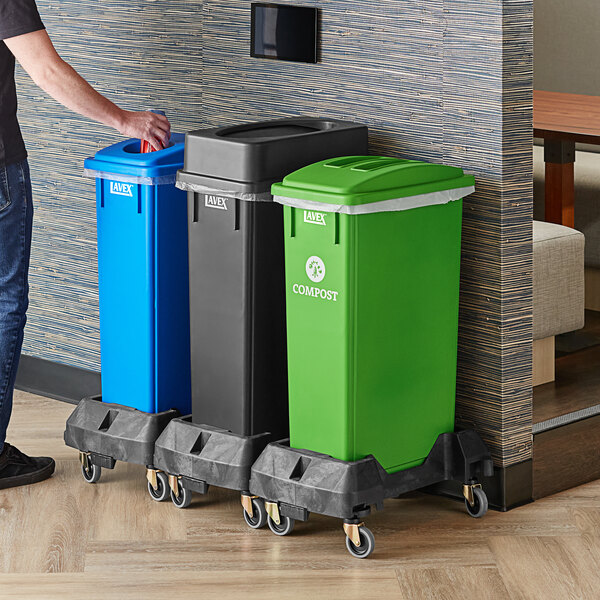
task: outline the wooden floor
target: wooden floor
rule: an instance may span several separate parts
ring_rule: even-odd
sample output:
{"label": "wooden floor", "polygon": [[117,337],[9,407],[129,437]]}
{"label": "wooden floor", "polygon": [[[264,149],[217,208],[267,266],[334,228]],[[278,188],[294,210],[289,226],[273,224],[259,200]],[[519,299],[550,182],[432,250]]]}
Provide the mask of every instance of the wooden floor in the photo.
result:
{"label": "wooden floor", "polygon": [[412,598],[445,599],[600,599],[600,482],[595,482],[503,514],[491,512],[482,521],[469,518],[460,503],[420,494],[386,503],[386,510],[366,520],[376,536],[376,550],[370,559],[358,561],[346,553],[341,525],[337,520],[314,516],[287,538],[279,538],[267,531],[251,531],[242,520],[238,494],[213,488],[206,497],[197,496],[188,510],[178,510],[169,503],[156,504],[147,495],[143,468],[119,463],[114,471],[105,471],[99,484],[89,485],[81,479],[77,454],[62,443],[63,426],[72,406],[18,392],[8,439],[29,453],[54,455],[58,464],[56,475],[49,481],[31,487],[0,491],[0,599],[120,600],[157,598],[237,600],[241,598],[268,600],[295,598],[312,600]]}

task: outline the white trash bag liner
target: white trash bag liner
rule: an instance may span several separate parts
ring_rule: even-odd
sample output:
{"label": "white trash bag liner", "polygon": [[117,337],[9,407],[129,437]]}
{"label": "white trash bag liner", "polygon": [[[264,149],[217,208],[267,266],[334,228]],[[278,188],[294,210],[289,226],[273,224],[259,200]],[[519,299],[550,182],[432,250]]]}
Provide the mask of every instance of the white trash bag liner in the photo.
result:
{"label": "white trash bag liner", "polygon": [[86,168],[84,171],[84,176],[87,177],[99,179],[103,179],[120,182],[144,185],[173,185],[176,181],[176,173],[165,175],[152,177],[148,176],[140,176],[120,174],[95,170]]}
{"label": "white trash bag liner", "polygon": [[278,196],[274,196],[274,201],[284,205],[307,210],[354,215],[408,210],[433,205],[440,205],[464,198],[475,191],[474,186],[470,186],[418,195],[373,202],[359,205],[343,205]]}
{"label": "white trash bag liner", "polygon": [[182,190],[209,195],[222,196],[249,202],[273,202],[273,197],[270,192],[271,191],[256,193],[232,191],[234,190],[219,189],[199,184],[189,183],[178,180],[176,183],[176,187]]}

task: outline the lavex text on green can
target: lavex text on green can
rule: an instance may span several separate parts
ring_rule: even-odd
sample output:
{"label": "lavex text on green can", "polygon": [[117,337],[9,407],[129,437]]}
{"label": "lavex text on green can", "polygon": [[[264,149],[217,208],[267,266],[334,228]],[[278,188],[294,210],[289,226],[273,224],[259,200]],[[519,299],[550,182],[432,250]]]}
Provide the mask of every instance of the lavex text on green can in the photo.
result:
{"label": "lavex text on green can", "polygon": [[309,210],[304,210],[304,222],[307,223],[325,226],[327,225],[326,220],[326,213]]}

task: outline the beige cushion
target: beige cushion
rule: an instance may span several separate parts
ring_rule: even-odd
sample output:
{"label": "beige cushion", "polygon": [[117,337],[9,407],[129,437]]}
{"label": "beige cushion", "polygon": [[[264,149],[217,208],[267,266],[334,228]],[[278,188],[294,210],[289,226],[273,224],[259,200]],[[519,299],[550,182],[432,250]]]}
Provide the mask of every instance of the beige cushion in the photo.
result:
{"label": "beige cushion", "polygon": [[533,227],[533,339],[540,339],[579,329],[584,326],[584,254],[585,238],[583,234],[568,227],[534,220]]}
{"label": "beige cushion", "polygon": [[[585,265],[591,267],[600,268],[600,154],[588,152],[577,152],[575,166],[575,228],[585,234]],[[543,147],[534,146],[534,219],[544,220],[544,172]]]}

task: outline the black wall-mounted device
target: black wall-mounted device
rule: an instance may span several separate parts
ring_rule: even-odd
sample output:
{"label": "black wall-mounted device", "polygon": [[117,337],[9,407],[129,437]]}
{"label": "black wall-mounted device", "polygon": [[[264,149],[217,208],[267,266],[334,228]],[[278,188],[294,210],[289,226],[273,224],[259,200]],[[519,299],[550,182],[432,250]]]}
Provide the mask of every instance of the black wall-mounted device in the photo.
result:
{"label": "black wall-mounted device", "polygon": [[282,4],[262,3],[251,3],[251,57],[313,63],[317,63],[318,27],[318,9],[311,7]]}

